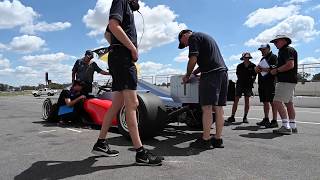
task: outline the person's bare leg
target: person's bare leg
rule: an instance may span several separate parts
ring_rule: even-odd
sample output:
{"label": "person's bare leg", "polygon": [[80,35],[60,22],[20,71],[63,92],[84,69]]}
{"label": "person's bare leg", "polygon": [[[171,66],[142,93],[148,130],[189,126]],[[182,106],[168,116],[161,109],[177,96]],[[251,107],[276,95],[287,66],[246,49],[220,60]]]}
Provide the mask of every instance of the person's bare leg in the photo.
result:
{"label": "person's bare leg", "polygon": [[244,100],[245,99],[244,115],[246,116],[248,114],[250,103],[249,105],[249,101],[250,97],[245,96]]}
{"label": "person's bare leg", "polygon": [[216,106],[214,107],[215,111],[216,127],[216,131],[215,138],[217,139],[221,139],[222,137],[222,132],[224,125],[224,111],[222,106]]}
{"label": "person's bare leg", "polygon": [[128,127],[130,135],[134,148],[137,149],[143,146],[139,135],[138,125],[137,120],[136,111],[139,104],[138,97],[137,99],[137,94],[135,90],[124,90],[123,92],[124,102],[126,110],[126,120]]}
{"label": "person's bare leg", "polygon": [[240,97],[236,96],[233,104],[232,111],[232,115],[235,116],[237,109]]}
{"label": "person's bare leg", "polygon": [[273,119],[271,120],[277,120],[277,110],[274,103],[273,102],[269,103],[271,104],[272,110]]}
{"label": "person's bare leg", "polygon": [[264,116],[265,118],[269,118],[269,114],[270,108],[269,102],[263,102],[264,112]]}
{"label": "person's bare leg", "polygon": [[287,109],[288,115],[290,120],[294,120],[296,115],[293,102],[288,102],[290,103],[285,103]]}
{"label": "person's bare leg", "polygon": [[288,118],[287,113],[287,112],[284,107],[282,102],[276,101],[274,101],[274,105],[275,105],[277,111],[278,111],[281,118],[283,120]]}
{"label": "person's bare leg", "polygon": [[121,92],[113,92],[112,95],[112,104],[110,108],[105,115],[104,118],[100,132],[99,137],[99,139],[105,139],[107,135],[108,131],[111,126],[112,120],[117,114],[119,111],[123,106],[124,105],[123,96]]}
{"label": "person's bare leg", "polygon": [[205,140],[207,140],[211,139],[210,133],[211,129],[212,121],[212,106],[210,105],[205,105],[207,106],[202,106],[202,114],[203,130],[203,137],[201,137]]}

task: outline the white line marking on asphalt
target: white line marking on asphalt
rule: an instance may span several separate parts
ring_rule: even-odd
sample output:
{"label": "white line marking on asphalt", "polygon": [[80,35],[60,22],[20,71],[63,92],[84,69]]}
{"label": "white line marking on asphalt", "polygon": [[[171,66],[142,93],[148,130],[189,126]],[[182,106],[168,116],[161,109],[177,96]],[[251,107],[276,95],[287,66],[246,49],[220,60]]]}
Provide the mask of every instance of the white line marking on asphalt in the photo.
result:
{"label": "white line marking on asphalt", "polygon": [[[314,122],[310,122],[298,121],[294,121],[297,123],[305,124],[320,125],[320,123]],[[246,118],[250,120],[250,119],[253,120],[261,120],[261,118]],[[236,117],[234,118],[241,119],[242,119],[242,117]],[[278,120],[278,122],[281,122],[281,120]],[[228,116],[223,116],[226,117],[230,117]]]}
{"label": "white line marking on asphalt", "polygon": [[[313,112],[315,111],[301,111],[297,110],[294,112],[299,113],[305,113],[316,114],[320,114],[320,112],[319,111]],[[250,111],[263,111],[263,107],[260,108],[262,109],[250,108],[249,112]],[[231,108],[224,108],[226,111],[226,109],[231,110],[233,109]]]}
{"label": "white line marking on asphalt", "polygon": [[49,130],[47,131],[40,131],[39,134],[46,133],[54,132],[58,130]]}
{"label": "white line marking on asphalt", "polygon": [[65,128],[68,130],[75,132],[81,133],[82,131],[77,130],[70,128]]}

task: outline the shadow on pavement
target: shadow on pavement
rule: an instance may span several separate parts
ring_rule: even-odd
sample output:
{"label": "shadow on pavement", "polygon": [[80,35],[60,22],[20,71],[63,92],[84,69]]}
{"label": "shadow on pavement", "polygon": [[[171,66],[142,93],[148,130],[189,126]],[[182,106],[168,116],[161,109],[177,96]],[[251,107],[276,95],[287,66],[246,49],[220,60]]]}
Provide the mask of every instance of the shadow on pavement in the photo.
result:
{"label": "shadow on pavement", "polygon": [[[186,131],[184,130],[189,128],[185,126],[171,127],[173,126],[167,126],[161,134],[155,138],[143,141],[143,144],[146,145],[154,147],[155,148],[151,150],[158,155],[163,156],[186,156],[197,155],[204,151],[206,151],[206,149],[197,149],[190,147],[189,148],[189,144],[185,145],[187,146],[186,148],[184,144],[181,148],[181,144],[190,141],[192,142],[202,135],[202,131],[200,132],[184,132]],[[134,151],[133,147],[132,149],[132,144],[130,140],[125,140],[124,136],[120,136],[118,137],[108,138],[108,143],[112,145],[121,146],[130,146],[129,151]]]}
{"label": "shadow on pavement", "polygon": [[239,135],[239,136],[247,138],[251,138],[266,139],[272,139],[283,136],[284,135],[277,134],[270,132],[266,133],[253,133],[243,134]]}
{"label": "shadow on pavement", "polygon": [[94,156],[78,161],[39,161],[32,164],[30,168],[27,169],[18,175],[14,178],[15,180],[36,179],[62,179],[80,175],[84,175],[93,173],[98,171],[116,169],[129,167],[133,166],[137,166],[134,163],[121,165],[102,166],[98,166],[94,167],[92,165],[97,161],[99,160],[95,159],[100,157],[98,156]]}
{"label": "shadow on pavement", "polygon": [[258,131],[260,129],[265,129],[260,127],[260,126],[238,126],[232,129],[233,130],[245,130],[254,131]]}

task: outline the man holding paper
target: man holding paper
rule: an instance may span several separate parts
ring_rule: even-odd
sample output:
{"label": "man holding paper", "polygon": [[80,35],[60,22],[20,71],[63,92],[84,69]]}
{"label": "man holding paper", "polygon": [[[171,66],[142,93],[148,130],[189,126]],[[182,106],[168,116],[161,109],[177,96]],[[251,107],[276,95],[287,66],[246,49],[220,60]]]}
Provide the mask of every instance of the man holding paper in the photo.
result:
{"label": "man holding paper", "polygon": [[[267,128],[273,128],[278,127],[277,118],[277,112],[273,103],[273,99],[275,94],[275,76],[270,73],[270,70],[276,67],[277,63],[277,56],[273,54],[270,48],[270,44],[262,44],[258,50],[260,50],[262,54],[262,58],[258,65],[256,66],[255,71],[257,72],[258,76],[258,90],[259,94],[260,102],[262,102],[264,107],[264,117],[262,121],[257,123],[257,125],[261,126],[265,126]],[[271,104],[273,118],[271,122],[269,120],[269,114],[270,106]]]}

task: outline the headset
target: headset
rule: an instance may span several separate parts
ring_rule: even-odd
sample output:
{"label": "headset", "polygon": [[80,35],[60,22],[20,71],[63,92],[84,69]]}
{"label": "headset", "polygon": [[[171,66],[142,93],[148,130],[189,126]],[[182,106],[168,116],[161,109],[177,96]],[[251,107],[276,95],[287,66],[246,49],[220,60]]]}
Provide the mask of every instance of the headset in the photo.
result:
{"label": "headset", "polygon": [[144,29],[145,25],[144,18],[142,14],[139,10],[140,6],[139,4],[139,0],[128,0],[129,5],[131,10],[134,11],[136,11],[141,15],[143,23],[143,29],[141,37],[138,44],[136,45],[140,45],[143,37],[144,35]]}

